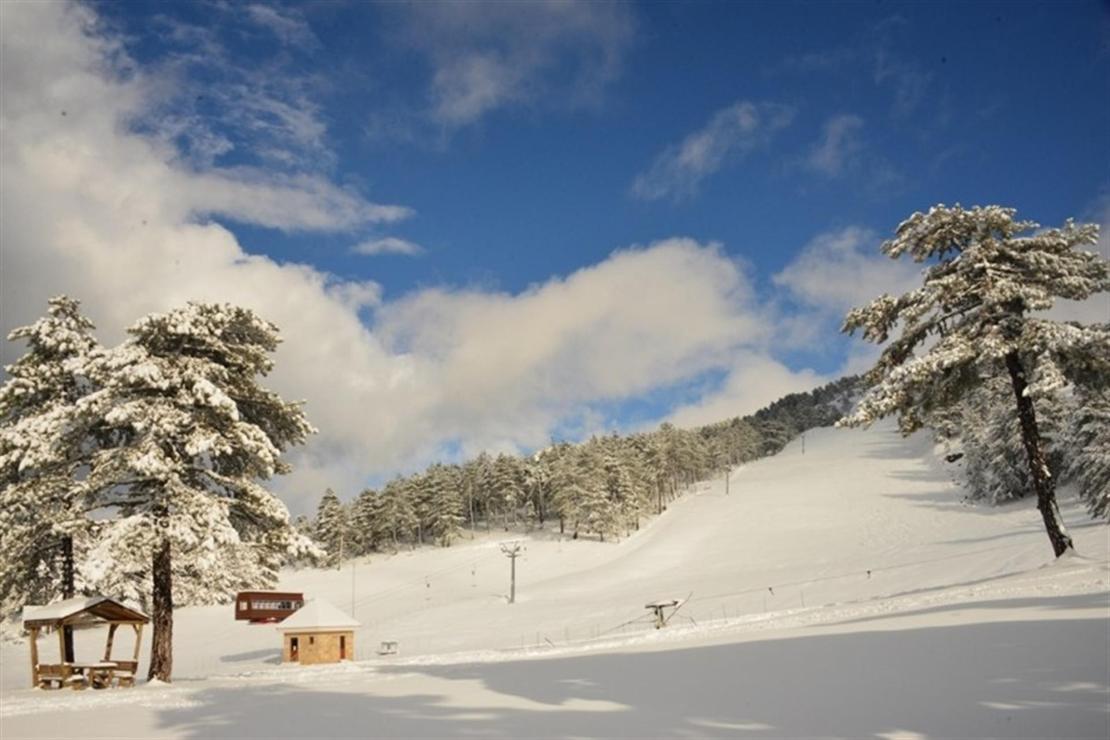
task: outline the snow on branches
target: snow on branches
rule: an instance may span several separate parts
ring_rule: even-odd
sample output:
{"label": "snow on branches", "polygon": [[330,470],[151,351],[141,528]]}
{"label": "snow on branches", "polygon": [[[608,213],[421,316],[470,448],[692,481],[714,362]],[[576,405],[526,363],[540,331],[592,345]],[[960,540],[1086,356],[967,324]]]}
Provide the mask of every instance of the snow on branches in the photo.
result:
{"label": "snow on branches", "polygon": [[870,387],[853,412],[838,423],[845,426],[866,426],[882,417],[897,414],[902,433],[913,432],[993,379],[1008,377],[1030,480],[1057,557],[1071,547],[1055,503],[1055,483],[1038,426],[1034,400],[1046,400],[1069,384],[1102,388],[1110,384],[1110,324],[1085,325],[1054,322],[1042,316],[1060,298],[1080,301],[1110,289],[1110,263],[1083,247],[1097,243],[1098,226],[1067,221],[1061,228],[1042,228],[1034,222],[1015,220],[1016,210],[995,206],[970,208],[939,205],[924,213],[917,212],[899,226],[894,238],[883,243],[882,252],[895,259],[905,254],[926,266],[922,287],[896,297],[885,294],[846,315],[843,332],[861,331],[865,340],[888,344],[865,378]]}

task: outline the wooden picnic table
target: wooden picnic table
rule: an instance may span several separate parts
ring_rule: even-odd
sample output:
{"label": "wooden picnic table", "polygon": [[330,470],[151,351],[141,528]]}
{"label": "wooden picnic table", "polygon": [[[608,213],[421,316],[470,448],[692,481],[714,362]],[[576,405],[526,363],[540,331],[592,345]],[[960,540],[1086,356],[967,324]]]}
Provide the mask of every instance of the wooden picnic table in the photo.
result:
{"label": "wooden picnic table", "polygon": [[118,663],[111,661],[98,661],[94,662],[73,662],[67,663],[73,673],[84,677],[92,688],[106,688],[111,685],[114,671],[120,667]]}

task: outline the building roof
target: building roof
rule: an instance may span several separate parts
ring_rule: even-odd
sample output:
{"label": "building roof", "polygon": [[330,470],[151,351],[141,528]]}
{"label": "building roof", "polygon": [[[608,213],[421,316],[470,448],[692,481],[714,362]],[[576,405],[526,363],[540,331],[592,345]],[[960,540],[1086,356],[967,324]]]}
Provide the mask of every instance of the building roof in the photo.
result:
{"label": "building roof", "polygon": [[71,598],[45,605],[25,605],[22,613],[24,627],[52,626],[63,623],[70,624],[83,621],[97,621],[136,622],[147,623],[151,620],[147,615],[116,600],[103,596],[82,596]]}
{"label": "building roof", "polygon": [[360,623],[326,600],[320,599],[313,599],[306,602],[302,607],[287,618],[277,627],[281,631],[323,629],[345,629],[361,627]]}

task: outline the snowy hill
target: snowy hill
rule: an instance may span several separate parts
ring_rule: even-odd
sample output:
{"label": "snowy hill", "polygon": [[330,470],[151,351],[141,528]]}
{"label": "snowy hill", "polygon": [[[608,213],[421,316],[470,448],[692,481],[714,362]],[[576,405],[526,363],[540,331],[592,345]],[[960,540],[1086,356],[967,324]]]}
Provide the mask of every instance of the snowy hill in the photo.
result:
{"label": "snowy hill", "polygon": [[[278,665],[280,641],[273,627],[234,623],[232,606],[180,609],[175,621],[175,685],[124,691],[47,693],[29,691],[25,646],[2,646],[3,737],[82,734],[201,737],[344,734],[403,735],[823,735],[903,737],[968,735],[1105,736],[1109,719],[1108,535],[1065,495],[1061,498],[1081,556],[1048,565],[1052,554],[1032,500],[997,508],[967,505],[923,434],[905,441],[885,423],[867,431],[813,430],[779,454],[734,471],[727,497],[722,480],[703,484],[640,532],[617,543],[562,540],[549,531],[518,537],[528,549],[517,562],[517,604],[507,605],[509,564],[497,544],[510,536],[496,531],[456,546],[368,558],[338,570],[288,571],[279,587],[329,599],[359,620],[356,663],[310,669]],[[652,600],[690,597],[665,630],[653,631],[644,605]],[[102,644],[103,634],[79,635],[78,651],[89,655]],[[399,641],[400,656],[378,657],[374,650],[382,639]]]}

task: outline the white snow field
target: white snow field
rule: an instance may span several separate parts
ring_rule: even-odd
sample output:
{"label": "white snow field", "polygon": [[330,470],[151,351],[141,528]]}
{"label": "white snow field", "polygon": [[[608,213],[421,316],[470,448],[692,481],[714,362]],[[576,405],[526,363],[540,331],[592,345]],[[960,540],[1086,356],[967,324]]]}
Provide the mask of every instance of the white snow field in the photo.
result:
{"label": "white snow field", "polygon": [[[328,599],[360,619],[354,663],[306,668],[279,664],[280,640],[274,626],[235,623],[232,605],[176,611],[174,684],[86,692],[30,690],[27,646],[8,644],[1,647],[0,734],[5,740],[27,737],[639,737],[1110,737],[1110,541],[1106,525],[1093,522],[1065,491],[1062,503],[1080,554],[1055,563],[1033,500],[997,508],[968,505],[923,434],[904,441],[888,423],[867,431],[815,429],[777,455],[733,472],[729,496],[720,482],[701,486],[639,532],[617,543],[560,540],[552,531],[520,536],[528,550],[517,562],[517,604],[507,604],[509,564],[497,545],[509,535],[495,532],[450,547],[372,557],[339,571],[288,571],[280,586]],[[664,630],[652,630],[643,605],[656,599],[690,598]],[[104,630],[78,634],[78,657],[98,655]],[[398,656],[377,656],[381,640],[399,641]],[[52,636],[40,640],[45,661],[57,650]]]}

